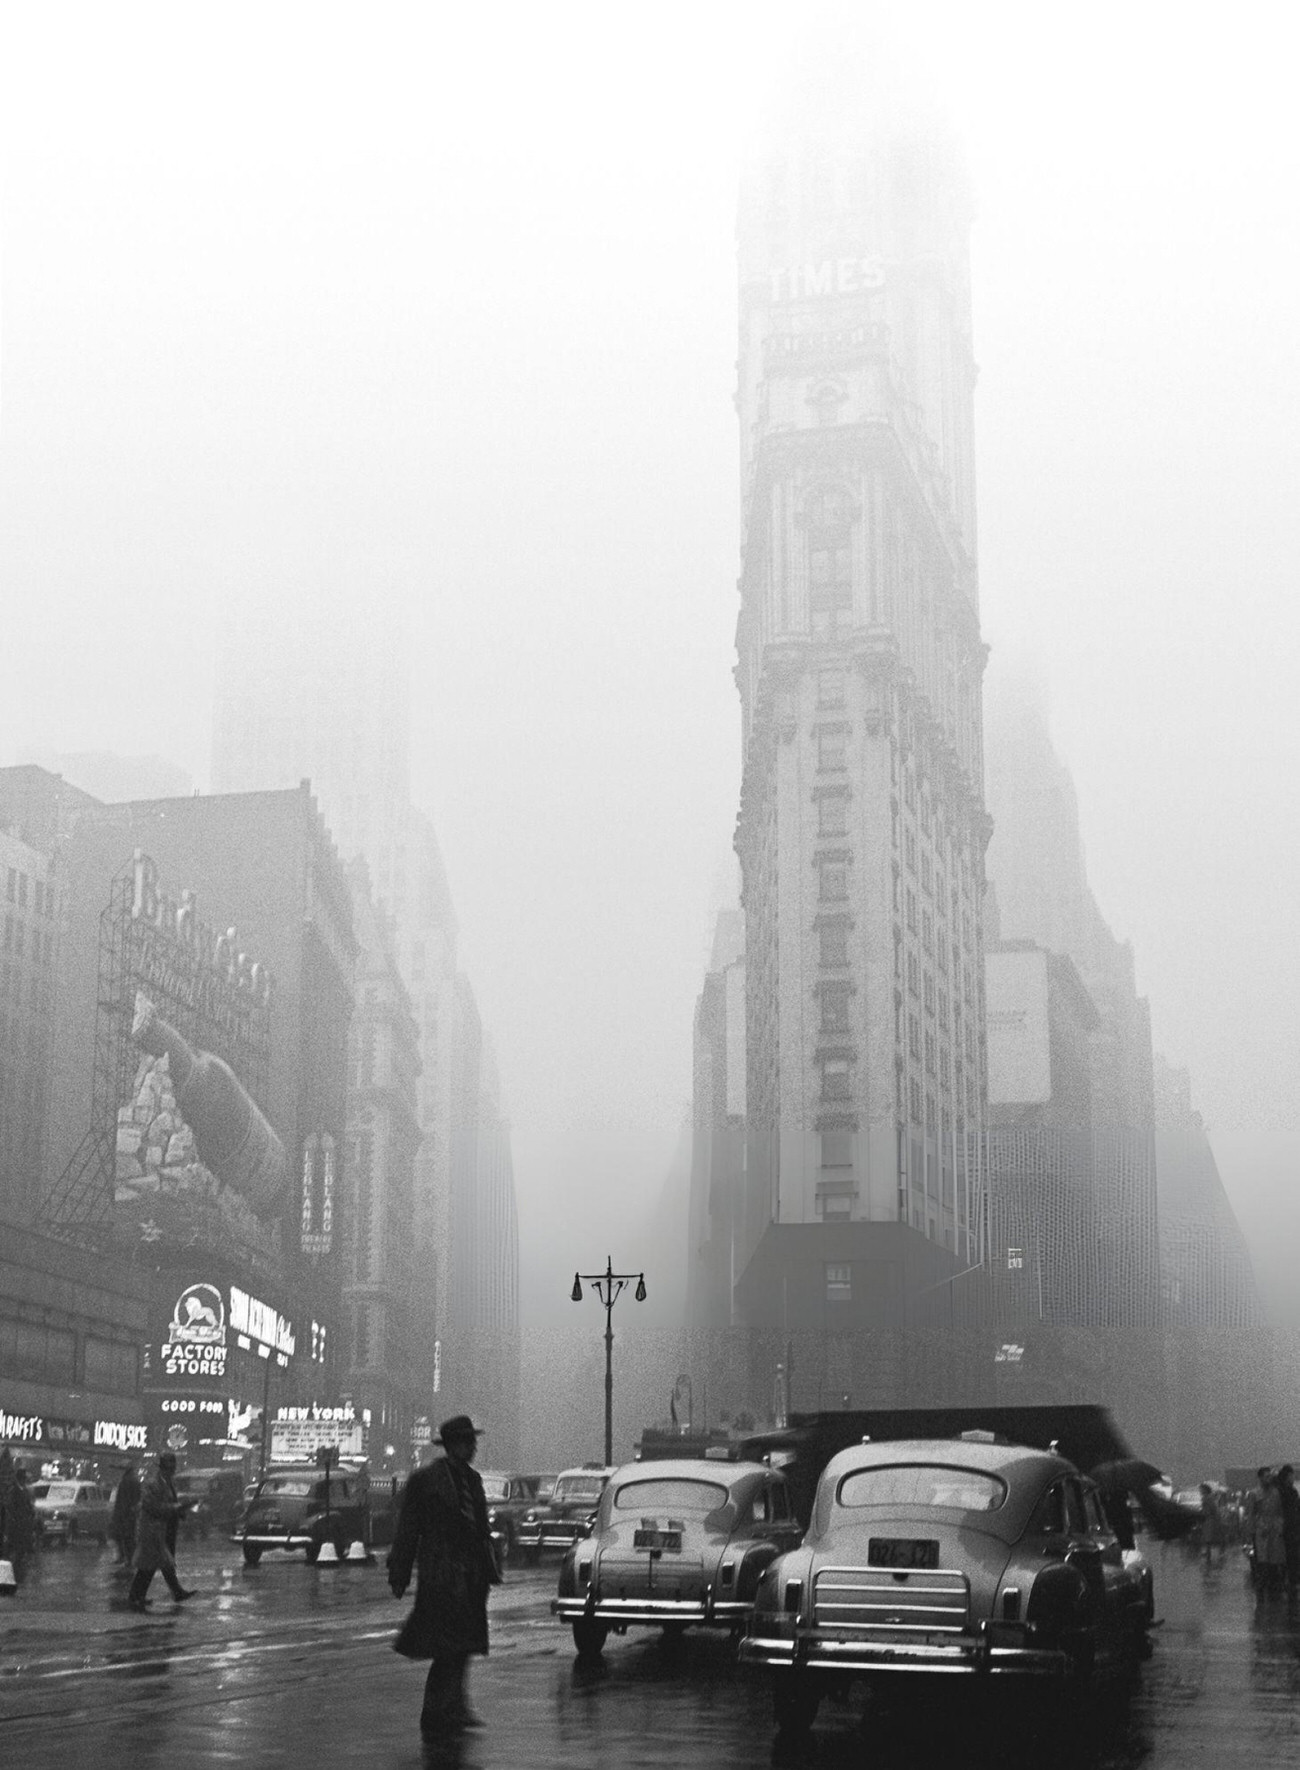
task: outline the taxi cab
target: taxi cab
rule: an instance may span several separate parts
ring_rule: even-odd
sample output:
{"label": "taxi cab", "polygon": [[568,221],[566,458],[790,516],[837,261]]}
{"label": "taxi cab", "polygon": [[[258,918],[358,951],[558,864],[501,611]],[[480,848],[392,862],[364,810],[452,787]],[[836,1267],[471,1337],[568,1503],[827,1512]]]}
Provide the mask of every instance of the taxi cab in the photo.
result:
{"label": "taxi cab", "polygon": [[782,1474],[763,1463],[682,1459],[631,1463],[614,1471],[602,1496],[591,1533],[568,1550],[562,1566],[553,1613],[570,1622],[579,1656],[599,1655],[611,1630],[624,1634],[629,1626],[658,1626],[672,1636],[691,1626],[719,1626],[736,1631],[747,1620],[762,1573],[782,1551],[796,1547],[802,1534]]}

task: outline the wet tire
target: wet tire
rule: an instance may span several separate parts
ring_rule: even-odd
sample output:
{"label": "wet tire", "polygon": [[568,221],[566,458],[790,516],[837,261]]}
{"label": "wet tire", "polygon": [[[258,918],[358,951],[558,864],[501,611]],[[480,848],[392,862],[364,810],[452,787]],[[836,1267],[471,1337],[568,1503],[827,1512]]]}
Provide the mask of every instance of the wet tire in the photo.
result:
{"label": "wet tire", "polygon": [[254,1567],[258,1565],[264,1552],[262,1546],[245,1542],[242,1546],[243,1559],[246,1566]]}
{"label": "wet tire", "polygon": [[793,1672],[787,1675],[778,1675],[774,1690],[774,1718],[779,1733],[787,1737],[803,1735],[811,1730],[815,1722],[820,1704],[822,1692],[804,1673]]}
{"label": "wet tire", "polygon": [[576,1652],[579,1658],[595,1658],[601,1655],[608,1633],[608,1625],[596,1619],[584,1617],[576,1619],[571,1623]]}

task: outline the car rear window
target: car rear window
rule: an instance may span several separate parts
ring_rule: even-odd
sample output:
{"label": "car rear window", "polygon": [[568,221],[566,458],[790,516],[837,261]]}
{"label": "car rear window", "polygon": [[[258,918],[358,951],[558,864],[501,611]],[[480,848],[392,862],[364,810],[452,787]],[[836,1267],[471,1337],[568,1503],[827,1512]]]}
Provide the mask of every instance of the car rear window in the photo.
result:
{"label": "car rear window", "polygon": [[289,1497],[306,1497],[312,1492],[312,1481],[308,1478],[282,1477],[270,1477],[261,1484],[258,1497],[281,1495]]}
{"label": "car rear window", "polygon": [[622,1485],[615,1494],[614,1505],[616,1510],[644,1513],[662,1512],[704,1514],[714,1511],[726,1503],[728,1495],[726,1488],[719,1484],[687,1479],[649,1479],[628,1482]]}
{"label": "car rear window", "polygon": [[79,1491],[76,1483],[69,1482],[51,1483],[46,1496],[51,1502],[58,1504],[71,1504],[75,1502]]}
{"label": "car rear window", "polygon": [[483,1485],[485,1496],[488,1500],[503,1500],[509,1498],[509,1482],[505,1477],[483,1477]]}
{"label": "car rear window", "polygon": [[945,1465],[909,1464],[877,1466],[853,1471],[841,1478],[837,1497],[840,1507],[853,1508],[888,1505],[924,1508],[951,1508],[967,1511],[995,1511],[1003,1505],[1008,1490],[1005,1481],[984,1471]]}
{"label": "car rear window", "polygon": [[557,1482],[552,1497],[554,1501],[558,1503],[584,1499],[599,1500],[606,1482],[602,1476],[585,1476],[564,1477]]}

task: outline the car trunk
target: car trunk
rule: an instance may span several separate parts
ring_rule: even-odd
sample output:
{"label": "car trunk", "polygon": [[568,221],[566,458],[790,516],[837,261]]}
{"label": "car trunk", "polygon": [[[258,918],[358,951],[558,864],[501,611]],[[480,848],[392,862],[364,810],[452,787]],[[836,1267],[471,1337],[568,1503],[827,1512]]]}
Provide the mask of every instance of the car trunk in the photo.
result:
{"label": "car trunk", "polygon": [[914,1511],[906,1516],[874,1518],[866,1531],[859,1523],[838,1554],[834,1537],[820,1544],[811,1598],[814,1627],[848,1638],[902,1640],[940,1639],[960,1634],[992,1613],[997,1589],[1010,1557],[1009,1545],[988,1533],[934,1520],[918,1519]]}
{"label": "car trunk", "polygon": [[607,1532],[597,1562],[595,1584],[598,1598],[698,1600],[704,1597],[707,1579],[697,1531],[667,1517],[639,1519],[616,1525]]}

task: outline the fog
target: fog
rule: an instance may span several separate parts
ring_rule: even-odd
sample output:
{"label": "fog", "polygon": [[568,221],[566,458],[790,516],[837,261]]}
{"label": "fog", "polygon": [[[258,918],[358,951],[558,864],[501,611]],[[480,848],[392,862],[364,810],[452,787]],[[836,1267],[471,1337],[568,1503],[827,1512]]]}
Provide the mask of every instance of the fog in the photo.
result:
{"label": "fog", "polygon": [[[691,1020],[716,912],[735,890],[730,842],[739,791],[739,710],[731,676],[738,562],[734,209],[744,145],[763,127],[766,94],[792,58],[834,57],[847,16],[759,3],[672,4],[648,9],[176,8],[41,8],[4,31],[3,309],[0,313],[0,763],[47,750],[162,754],[208,786],[214,675],[249,606],[270,607],[299,634],[305,668],[320,635],[400,612],[409,632],[413,790],[438,827],[461,928],[461,955],[496,1043],[513,1125],[526,1323],[565,1318],[571,1270],[670,1261],[655,1220],[691,1091]],[[1300,1247],[1292,1100],[1298,1045],[1296,616],[1299,207],[1293,85],[1275,7],[1248,3],[1216,17],[1166,5],[1075,10],[921,0],[892,23],[904,77],[949,113],[966,145],[979,209],[973,243],[982,591],[991,696],[1010,664],[1040,681],[1079,794],[1092,886],[1115,931],[1133,943],[1160,1050],[1185,1064],[1278,1318],[1300,1323],[1289,1276]]]}

